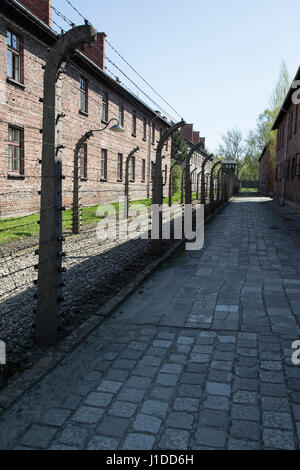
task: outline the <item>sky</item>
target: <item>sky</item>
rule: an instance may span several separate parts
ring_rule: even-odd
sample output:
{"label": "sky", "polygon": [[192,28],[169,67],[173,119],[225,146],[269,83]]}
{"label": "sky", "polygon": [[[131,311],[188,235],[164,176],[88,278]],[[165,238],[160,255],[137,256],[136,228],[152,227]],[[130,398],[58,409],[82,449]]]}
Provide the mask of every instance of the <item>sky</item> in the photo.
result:
{"label": "sky", "polygon": [[[221,136],[234,127],[240,128],[245,138],[250,129],[255,127],[258,115],[268,107],[270,96],[278,78],[281,61],[285,60],[292,81],[300,63],[299,31],[300,0],[181,0],[112,0],[108,1],[90,0],[69,0],[99,31],[105,31],[108,40],[142,77],[176,110],[177,114],[164,103],[120,58],[108,45],[106,51],[107,56],[139,86],[177,120],[183,117],[186,122],[194,124],[194,130],[199,130],[201,136],[206,137],[206,144],[209,150],[215,152],[222,141]],[[68,4],[66,0],[53,0],[53,5],[76,24],[82,24],[83,20]],[[127,86],[128,81],[112,64],[107,63],[110,70]],[[62,18],[57,17],[58,23],[68,29]],[[141,99],[146,99],[139,90],[138,95]],[[136,93],[134,86],[130,83],[130,88]]]}

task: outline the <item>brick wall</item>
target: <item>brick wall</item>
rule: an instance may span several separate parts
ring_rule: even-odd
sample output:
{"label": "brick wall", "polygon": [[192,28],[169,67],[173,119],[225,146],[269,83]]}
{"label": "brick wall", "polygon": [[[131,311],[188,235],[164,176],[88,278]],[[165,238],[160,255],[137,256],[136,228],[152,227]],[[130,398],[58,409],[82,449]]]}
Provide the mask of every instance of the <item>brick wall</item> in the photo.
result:
{"label": "brick wall", "polygon": [[291,103],[279,125],[277,131],[276,162],[274,192],[274,199],[281,204],[282,202],[293,210],[300,212],[300,157],[296,154],[300,153],[300,113],[299,106]]}
{"label": "brick wall", "polygon": [[[140,102],[129,98],[121,92],[108,80],[104,82],[90,75],[85,67],[81,69],[73,62],[66,67],[67,74],[62,75],[63,112],[67,115],[63,120],[63,172],[66,177],[63,183],[63,204],[69,207],[72,201],[73,177],[73,151],[78,140],[87,130],[103,128],[106,124],[101,122],[103,93],[107,93],[109,98],[108,119],[119,118],[119,106],[121,102],[124,107],[124,121],[125,133],[117,134],[108,129],[102,132],[96,132],[87,144],[87,179],[80,183],[80,193],[82,205],[93,205],[102,202],[117,202],[119,195],[124,195],[125,167],[125,158],[133,148],[139,146],[139,150],[135,155],[135,181],[130,183],[130,199],[144,199],[152,193],[151,176],[151,161],[155,163],[155,153],[160,134],[160,128],[165,129],[169,126],[161,119],[156,120],[156,135],[154,144],[150,138],[150,124],[154,114]],[[38,194],[40,187],[40,176],[41,166],[37,160],[41,160],[42,146],[42,135],[39,131],[42,127],[42,104],[38,99],[43,96],[43,73],[42,66],[45,62],[46,46],[28,32],[7,19],[0,18],[0,54],[4,59],[0,67],[0,98],[1,102],[0,141],[0,175],[1,180],[0,217],[23,215],[39,211],[40,196]],[[11,27],[22,37],[24,50],[24,87],[7,80],[7,56],[6,33]],[[23,176],[8,174],[8,128],[9,124],[23,129],[25,170]],[[80,95],[80,75],[88,79],[88,114],[79,113]],[[107,181],[100,181],[100,167],[101,149],[107,149]],[[123,174],[122,181],[117,181],[117,153],[123,153]],[[170,141],[169,151],[164,151],[163,170],[167,164],[167,175],[170,167]],[[132,111],[136,110],[137,122],[136,136],[132,135]],[[142,159],[146,159],[146,180],[142,181]],[[146,118],[146,140],[143,139],[143,124]],[[167,184],[164,189],[164,195],[167,195]]]}
{"label": "brick wall", "polygon": [[259,171],[260,175],[259,186],[259,190],[263,193],[268,195],[273,196],[274,192],[274,184],[275,172],[274,163],[272,162],[270,148],[266,147],[260,159],[259,164]]}

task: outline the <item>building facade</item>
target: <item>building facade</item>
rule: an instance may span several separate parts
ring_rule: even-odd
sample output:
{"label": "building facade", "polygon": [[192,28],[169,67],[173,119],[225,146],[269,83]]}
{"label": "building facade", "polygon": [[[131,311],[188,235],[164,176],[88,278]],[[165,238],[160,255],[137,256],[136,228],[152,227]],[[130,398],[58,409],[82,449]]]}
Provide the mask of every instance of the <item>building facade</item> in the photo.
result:
{"label": "building facade", "polygon": [[275,165],[272,159],[270,146],[266,145],[259,159],[259,191],[262,193],[271,197],[273,197],[274,193],[275,166]]}
{"label": "building facade", "polygon": [[[295,88],[291,87],[287,95],[280,111],[276,119],[272,129],[277,131],[276,156],[276,162],[274,188],[274,198],[278,203],[283,204],[291,209],[300,213],[300,127],[299,92]],[[300,79],[300,67],[295,77],[295,81]]]}
{"label": "building facade", "polygon": [[[62,85],[63,167],[63,204],[68,207],[72,205],[74,153],[75,147],[80,137],[91,129],[103,129],[112,118],[116,118],[125,129],[124,133],[116,134],[111,131],[109,126],[101,132],[96,132],[80,150],[80,197],[82,206],[96,205],[102,202],[115,202],[124,192],[126,157],[134,148],[139,147],[130,164],[130,196],[131,200],[152,197],[152,182],[157,143],[161,135],[170,125],[167,120],[140,100],[120,83],[118,79],[112,79],[105,69],[105,33],[98,33],[95,45],[85,47],[83,51],[76,51],[67,64],[61,80]],[[1,108],[0,125],[0,218],[25,215],[39,211],[40,205],[41,163],[42,150],[43,74],[48,52],[59,36],[51,27],[51,0],[2,0],[0,6],[0,104]],[[171,141],[165,144],[165,157],[163,161],[164,183],[168,181]],[[167,195],[167,187],[165,183],[163,195]]]}
{"label": "building facade", "polygon": [[[205,158],[205,137],[200,137],[200,131],[193,131],[193,124],[188,124],[182,128],[182,135],[185,141],[187,150],[188,152],[192,147],[192,146],[201,142],[201,150],[196,151],[193,155],[190,162],[191,181],[192,187],[192,192],[197,192],[197,183],[200,189],[201,177],[199,178],[203,162]],[[211,169],[212,163],[208,160],[205,166],[205,172],[207,176]]]}

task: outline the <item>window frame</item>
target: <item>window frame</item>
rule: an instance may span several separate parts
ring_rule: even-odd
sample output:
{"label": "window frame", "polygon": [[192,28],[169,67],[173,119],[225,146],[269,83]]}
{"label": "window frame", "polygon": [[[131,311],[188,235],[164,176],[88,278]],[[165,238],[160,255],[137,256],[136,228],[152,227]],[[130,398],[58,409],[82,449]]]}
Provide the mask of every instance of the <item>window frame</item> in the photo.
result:
{"label": "window frame", "polygon": [[154,122],[153,121],[152,126],[151,133],[152,131],[151,144],[154,145],[155,143],[155,137],[156,127]]}
{"label": "window frame", "polygon": [[143,140],[146,141],[147,139],[147,117],[144,116],[143,119]]}
{"label": "window frame", "polygon": [[[79,112],[83,114],[88,114],[88,93],[89,85],[88,80],[85,76],[81,75],[80,76],[80,103]],[[82,107],[82,97],[84,97],[84,110]],[[85,87],[83,89],[82,84],[83,82],[85,85]]]}
{"label": "window frame", "polygon": [[[6,39],[7,51],[6,55],[7,61],[7,79],[13,81],[22,85],[24,84],[24,43],[23,35],[18,31],[13,28],[9,27],[7,28]],[[19,67],[19,79],[9,75],[9,68],[8,53],[10,50],[12,57],[12,75],[14,75],[13,70],[14,70],[13,65],[13,57],[16,56],[18,57]],[[19,50],[15,49],[13,46],[8,44],[8,34],[10,34],[18,39]]]}
{"label": "window frame", "polygon": [[[8,165],[8,175],[19,177],[25,177],[25,170],[24,147],[24,129],[18,126],[10,124],[8,126],[8,161],[7,159]],[[11,157],[10,157],[10,146],[12,149],[19,148],[18,163],[18,170],[15,169],[15,150],[13,150]],[[19,131],[19,140],[10,140],[10,131],[11,129],[14,136],[14,131]],[[10,159],[11,158],[11,165],[10,163]]]}

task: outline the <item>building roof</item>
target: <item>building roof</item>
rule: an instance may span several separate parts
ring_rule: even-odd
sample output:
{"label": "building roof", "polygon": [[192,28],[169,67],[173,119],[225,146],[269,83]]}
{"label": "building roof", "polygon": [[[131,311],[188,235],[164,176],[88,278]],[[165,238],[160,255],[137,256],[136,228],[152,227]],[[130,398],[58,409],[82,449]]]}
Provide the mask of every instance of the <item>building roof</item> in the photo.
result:
{"label": "building roof", "polygon": [[[275,120],[273,125],[272,130],[276,130],[279,126],[287,111],[291,103],[291,98],[296,89],[291,86],[287,94],[280,110]],[[300,79],[300,67],[299,67],[295,76],[294,81]]]}
{"label": "building roof", "polygon": [[[56,32],[21,4],[15,0],[1,0],[1,4],[0,8],[5,12],[8,18],[10,18],[16,22],[21,21],[31,28],[34,34],[41,40],[50,45],[53,45],[60,35]],[[136,105],[146,110],[166,126],[170,127],[170,123],[158,114],[149,106],[145,102],[138,98],[131,92],[123,86],[116,80],[112,78],[103,70],[77,49],[72,56],[71,62],[82,68],[83,67],[91,72],[106,85],[114,89]]]}

